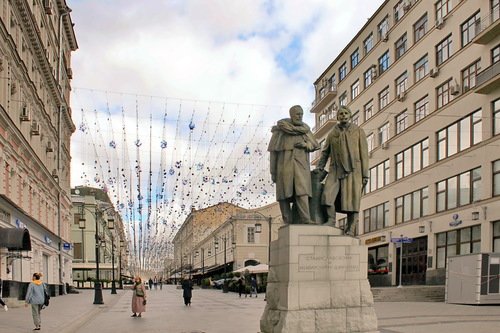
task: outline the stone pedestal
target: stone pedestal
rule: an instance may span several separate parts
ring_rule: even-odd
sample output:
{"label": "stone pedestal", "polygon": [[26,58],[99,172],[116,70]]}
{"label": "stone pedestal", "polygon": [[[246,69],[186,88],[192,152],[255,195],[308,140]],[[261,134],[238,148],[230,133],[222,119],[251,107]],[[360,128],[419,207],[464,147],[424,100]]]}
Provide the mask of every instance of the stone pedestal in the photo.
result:
{"label": "stone pedestal", "polygon": [[377,319],[373,305],[373,298],[367,276],[367,249],[358,239],[348,236],[343,236],[341,230],[327,226],[307,225],[288,225],[280,228],[278,240],[271,242],[271,263],[269,271],[266,297],[267,304],[260,322],[261,332],[266,333],[332,333],[377,332]]}

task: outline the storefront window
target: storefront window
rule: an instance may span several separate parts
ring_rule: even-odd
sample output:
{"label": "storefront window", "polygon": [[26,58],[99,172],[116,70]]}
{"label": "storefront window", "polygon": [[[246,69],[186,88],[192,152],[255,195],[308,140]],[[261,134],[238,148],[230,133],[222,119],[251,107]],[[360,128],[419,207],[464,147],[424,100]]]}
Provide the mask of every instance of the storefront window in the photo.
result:
{"label": "storefront window", "polygon": [[388,265],[388,245],[384,245],[379,247],[371,248],[368,251],[368,274],[372,275],[377,274],[386,274],[389,272]]}

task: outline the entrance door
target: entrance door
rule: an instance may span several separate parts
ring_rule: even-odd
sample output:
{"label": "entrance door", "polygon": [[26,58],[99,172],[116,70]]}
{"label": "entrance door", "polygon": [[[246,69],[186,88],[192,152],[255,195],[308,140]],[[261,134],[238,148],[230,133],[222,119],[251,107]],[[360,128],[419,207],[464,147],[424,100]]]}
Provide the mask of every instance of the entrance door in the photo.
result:
{"label": "entrance door", "polygon": [[[406,243],[402,244],[403,251],[402,264],[402,285],[418,285],[425,284],[426,280],[427,256],[427,236],[423,237],[415,238],[412,243]],[[396,280],[398,286],[399,284],[399,268],[401,248],[397,248],[397,273]]]}

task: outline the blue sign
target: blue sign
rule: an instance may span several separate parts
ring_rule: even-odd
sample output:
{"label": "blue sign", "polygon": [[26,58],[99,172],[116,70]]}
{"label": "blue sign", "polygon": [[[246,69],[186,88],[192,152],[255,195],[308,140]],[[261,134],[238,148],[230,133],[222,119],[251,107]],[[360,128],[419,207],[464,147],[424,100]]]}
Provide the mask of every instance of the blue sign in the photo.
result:
{"label": "blue sign", "polygon": [[71,248],[71,243],[63,243],[63,249],[66,250],[70,250]]}
{"label": "blue sign", "polygon": [[403,237],[399,238],[391,238],[391,242],[394,243],[412,243],[413,241],[413,239],[408,237]]}
{"label": "blue sign", "polygon": [[451,222],[449,222],[449,226],[453,226],[452,227],[460,225],[462,222],[462,220],[459,220],[459,216],[458,214],[454,214],[452,217],[453,221]]}

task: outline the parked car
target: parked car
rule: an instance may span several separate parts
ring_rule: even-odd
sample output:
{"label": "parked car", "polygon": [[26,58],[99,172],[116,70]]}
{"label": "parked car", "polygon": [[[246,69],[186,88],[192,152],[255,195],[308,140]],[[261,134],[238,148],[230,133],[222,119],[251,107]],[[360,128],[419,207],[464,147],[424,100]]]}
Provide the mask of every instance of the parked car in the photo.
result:
{"label": "parked car", "polygon": [[224,279],[221,279],[213,281],[213,284],[214,288],[218,289],[222,289],[224,283]]}

